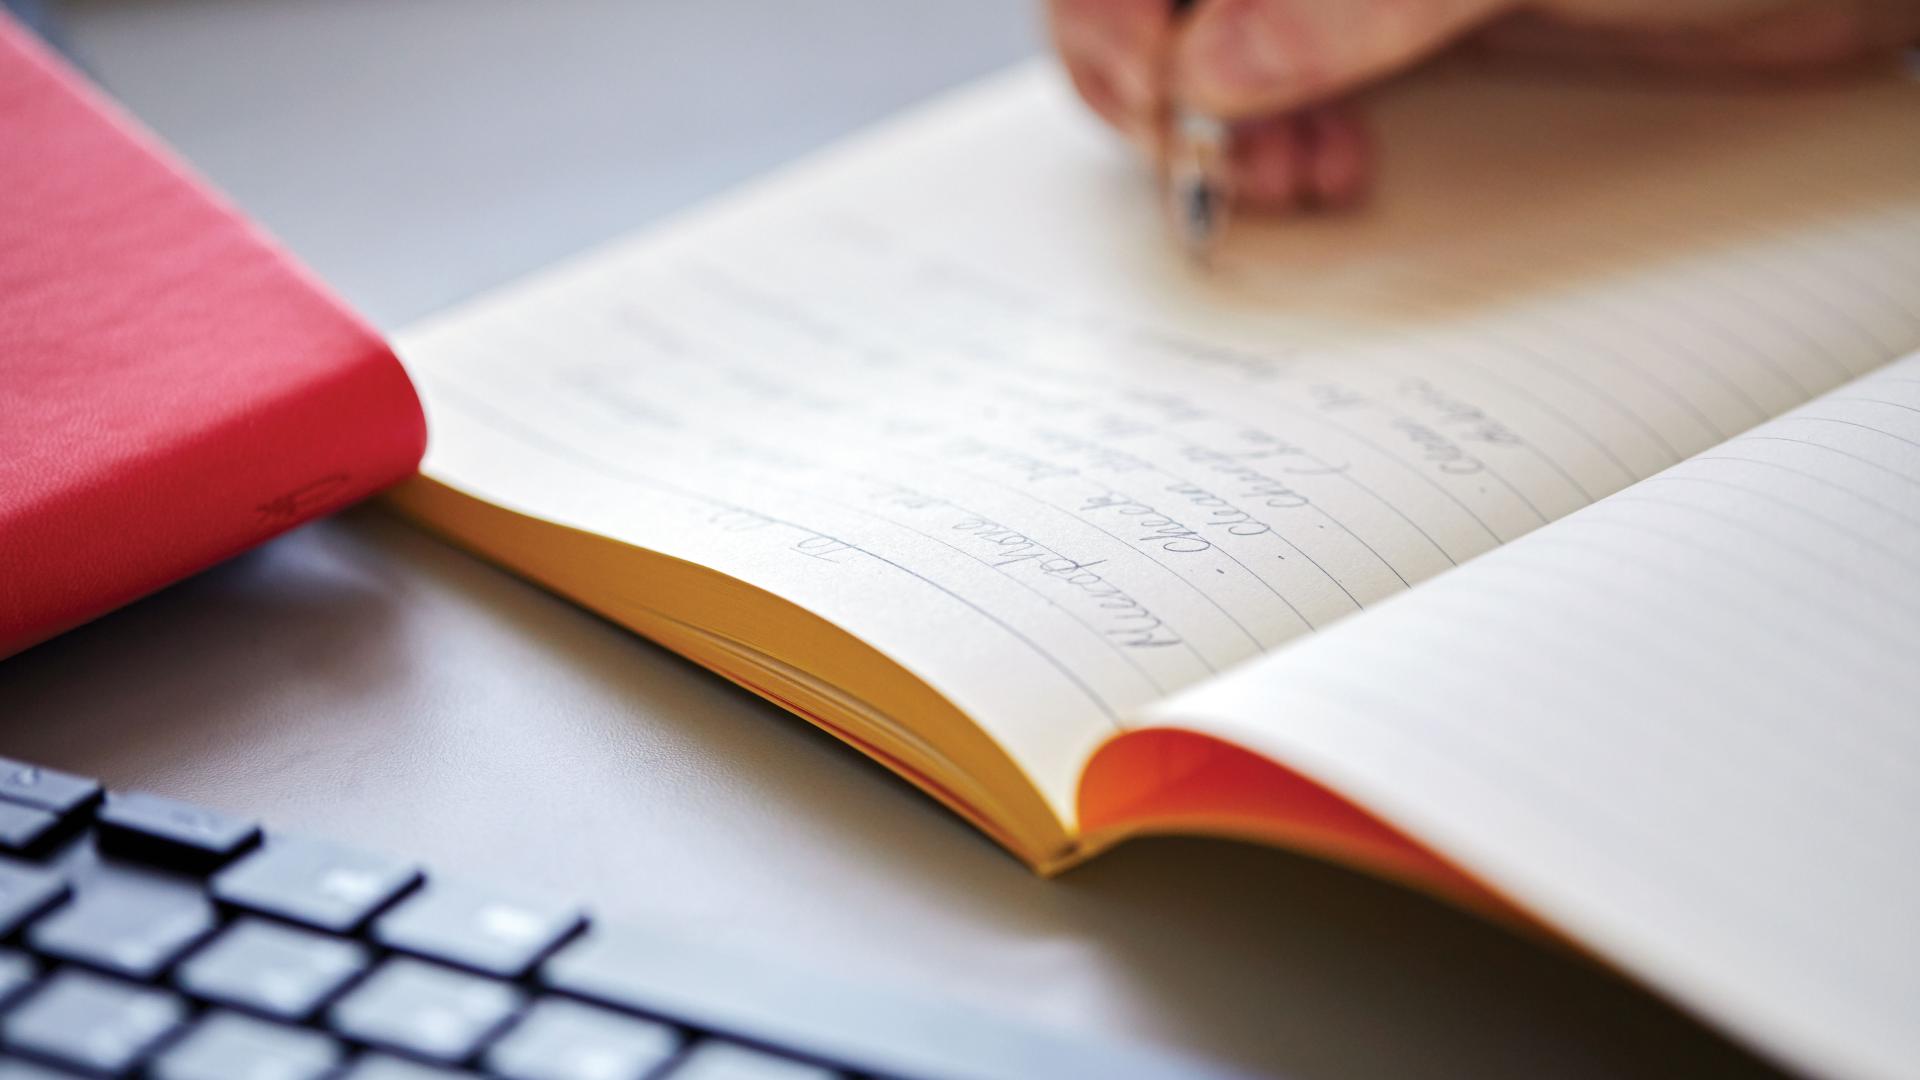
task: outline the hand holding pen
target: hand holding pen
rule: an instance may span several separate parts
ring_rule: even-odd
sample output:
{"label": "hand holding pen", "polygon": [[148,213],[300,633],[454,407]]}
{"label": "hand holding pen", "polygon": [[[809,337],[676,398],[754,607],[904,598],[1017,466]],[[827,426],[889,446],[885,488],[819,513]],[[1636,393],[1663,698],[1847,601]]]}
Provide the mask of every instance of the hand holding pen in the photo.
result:
{"label": "hand holding pen", "polygon": [[1920,0],[1061,0],[1048,0],[1053,39],[1080,94],[1097,112],[1158,160],[1184,240],[1203,257],[1215,241],[1228,206],[1250,213],[1348,207],[1364,198],[1375,169],[1355,93],[1443,51],[1464,47],[1491,54],[1522,54],[1563,66],[1622,65],[1640,69],[1783,74],[1838,67],[1889,56],[1920,43]]}
{"label": "hand holding pen", "polygon": [[[1169,96],[1162,154],[1164,165],[1163,185],[1168,205],[1168,216],[1189,258],[1200,268],[1211,267],[1214,247],[1225,226],[1232,196],[1231,129],[1223,119]],[[1177,18],[1194,6],[1193,0],[1172,0],[1171,9]]]}

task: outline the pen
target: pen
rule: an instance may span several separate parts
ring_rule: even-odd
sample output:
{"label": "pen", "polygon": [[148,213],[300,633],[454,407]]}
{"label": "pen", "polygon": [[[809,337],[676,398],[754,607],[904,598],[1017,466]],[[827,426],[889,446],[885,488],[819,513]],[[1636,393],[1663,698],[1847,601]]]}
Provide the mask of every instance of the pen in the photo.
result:
{"label": "pen", "polygon": [[[1167,149],[1165,189],[1169,215],[1189,258],[1202,268],[1210,265],[1229,210],[1229,128],[1221,119],[1174,102],[1171,107]],[[1192,7],[1194,0],[1171,0],[1176,17]]]}

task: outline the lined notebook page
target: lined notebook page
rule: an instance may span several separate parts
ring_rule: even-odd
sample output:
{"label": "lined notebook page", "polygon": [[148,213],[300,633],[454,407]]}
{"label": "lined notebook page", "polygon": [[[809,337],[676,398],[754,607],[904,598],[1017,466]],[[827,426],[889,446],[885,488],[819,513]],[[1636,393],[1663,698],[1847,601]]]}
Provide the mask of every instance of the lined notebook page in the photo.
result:
{"label": "lined notebook page", "polygon": [[1215,732],[1332,781],[1627,969],[1821,1075],[1909,1076],[1920,1059],[1920,355],[1857,381],[1436,581],[1397,603],[1154,710],[1161,718]]}
{"label": "lined notebook page", "polygon": [[833,619],[929,681],[1015,752],[1065,819],[1084,755],[1135,709],[1363,609],[1920,345],[1920,87],[1891,83],[1799,96],[1648,94],[1608,87],[1442,76],[1382,104],[1389,183],[1373,211],[1354,218],[1238,228],[1218,275],[1194,275],[1166,235],[1143,171],[1084,114],[1050,70],[1034,65],[968,90],[696,214],[470,304],[400,339],[431,414],[427,474],[499,504],[724,570]]}

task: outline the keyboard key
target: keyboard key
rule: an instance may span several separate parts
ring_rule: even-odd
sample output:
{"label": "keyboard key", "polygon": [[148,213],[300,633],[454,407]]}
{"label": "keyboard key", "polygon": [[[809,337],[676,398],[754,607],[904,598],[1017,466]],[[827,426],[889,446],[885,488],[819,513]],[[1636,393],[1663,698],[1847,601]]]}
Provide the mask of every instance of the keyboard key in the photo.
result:
{"label": "keyboard key", "polygon": [[[760,962],[746,962],[687,939],[632,926],[598,925],[540,965],[538,985],[568,996],[675,1023],[704,1033],[787,1049],[810,1060],[858,1062],[862,1071],[887,1076],[940,1075],[944,1063],[975,1051],[959,1028],[925,1024],[926,1014],[911,1001],[830,979],[825,981]],[[1005,1061],[1011,1051],[1004,1045],[977,1048],[988,1059]],[[1108,1075],[1111,1069],[1072,1073],[1050,1067],[1042,1075]]]}
{"label": "keyboard key", "polygon": [[564,999],[550,998],[537,1002],[516,1026],[488,1050],[484,1063],[488,1072],[509,1080],[646,1080],[676,1053],[683,1039],[672,1027]]}
{"label": "keyboard key", "polygon": [[467,1071],[430,1066],[381,1054],[371,1054],[362,1057],[336,1080],[479,1080],[478,1075]]}
{"label": "keyboard key", "polygon": [[69,904],[34,923],[27,931],[28,946],[38,952],[143,981],[156,977],[177,958],[213,932],[217,925],[215,909],[197,890],[178,881],[128,874],[98,879],[85,885]]}
{"label": "keyboard key", "polygon": [[146,1074],[151,1080],[321,1080],[332,1075],[344,1054],[341,1045],[322,1034],[229,1013],[212,1013],[159,1055]]}
{"label": "keyboard key", "polygon": [[60,819],[49,811],[0,800],[0,849],[11,853],[28,854],[39,852],[59,834]]}
{"label": "keyboard key", "polygon": [[585,913],[577,907],[512,899],[457,883],[435,879],[377,919],[372,928],[373,940],[394,950],[419,955],[504,978],[518,978],[585,925]]}
{"label": "keyboard key", "polygon": [[67,896],[69,887],[64,877],[56,872],[0,857],[0,937],[10,936],[22,925]]}
{"label": "keyboard key", "polygon": [[215,898],[235,906],[336,933],[350,933],[422,879],[418,868],[398,860],[305,839],[271,835],[263,846],[214,876],[210,885]]}
{"label": "keyboard key", "polygon": [[473,1056],[488,1039],[511,1019],[524,1002],[524,994],[510,984],[407,958],[391,959],[329,1009],[329,1026],[347,1038],[437,1062],[456,1064]]}
{"label": "keyboard key", "polygon": [[31,986],[38,975],[37,964],[26,954],[13,949],[0,948],[0,1007],[18,997]]}
{"label": "keyboard key", "polygon": [[186,1015],[185,1003],[171,993],[81,971],[59,971],[0,1019],[0,1039],[9,1048],[89,1073],[117,1077],[129,1074],[146,1053],[181,1027]]}
{"label": "keyboard key", "polygon": [[708,1040],[697,1045],[678,1067],[667,1072],[665,1080],[834,1080],[842,1074],[828,1068],[779,1056],[720,1040]]}
{"label": "keyboard key", "polygon": [[62,817],[88,807],[101,797],[101,787],[97,781],[6,759],[0,757],[0,799],[43,809]]}
{"label": "keyboard key", "polygon": [[109,795],[96,817],[97,845],[102,852],[194,874],[210,873],[259,841],[259,827],[251,822],[175,800],[143,792]]}
{"label": "keyboard key", "polygon": [[174,976],[176,984],[191,996],[294,1023],[308,1019],[339,990],[365,970],[372,960],[365,945],[251,917],[243,917],[180,965]]}

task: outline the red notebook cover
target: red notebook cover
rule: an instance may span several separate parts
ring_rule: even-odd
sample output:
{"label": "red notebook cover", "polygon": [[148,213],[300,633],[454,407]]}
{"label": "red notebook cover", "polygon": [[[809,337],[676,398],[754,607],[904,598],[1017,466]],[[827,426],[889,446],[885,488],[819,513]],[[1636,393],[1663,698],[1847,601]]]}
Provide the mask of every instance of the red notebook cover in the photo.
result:
{"label": "red notebook cover", "polygon": [[413,472],[424,449],[425,426],[412,385],[383,339],[151,136],[5,16],[0,14],[0,657],[12,653],[402,479]]}

